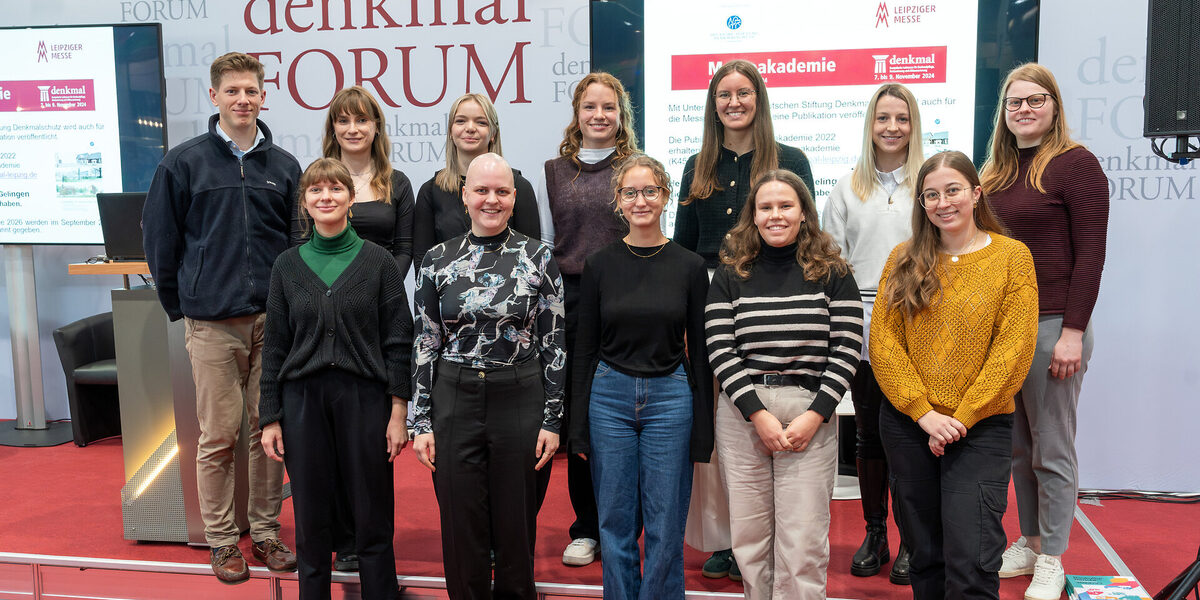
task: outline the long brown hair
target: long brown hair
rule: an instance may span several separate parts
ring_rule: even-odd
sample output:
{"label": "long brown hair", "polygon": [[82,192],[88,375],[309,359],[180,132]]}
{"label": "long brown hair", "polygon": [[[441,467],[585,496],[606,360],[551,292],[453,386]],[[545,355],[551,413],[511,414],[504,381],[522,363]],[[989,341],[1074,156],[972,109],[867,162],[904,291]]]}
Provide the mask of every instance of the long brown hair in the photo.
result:
{"label": "long brown hair", "polygon": [[306,190],[313,184],[324,182],[339,183],[347,188],[352,204],[355,195],[354,184],[348,168],[340,159],[325,157],[316,159],[308,166],[299,179],[298,186],[297,210],[302,223],[305,238],[311,233],[312,220],[305,206]]}
{"label": "long brown hair", "polygon": [[450,193],[461,192],[462,180],[467,171],[461,169],[459,162],[459,152],[453,140],[452,127],[460,106],[467,101],[475,102],[483,112],[488,123],[489,131],[489,141],[487,151],[503,156],[500,134],[500,126],[497,112],[493,104],[485,95],[477,93],[469,93],[461,96],[453,102],[448,113],[445,148],[446,166],[435,175],[435,184],[442,190]]}
{"label": "long brown hair", "polygon": [[370,152],[373,175],[370,185],[373,192],[386,204],[391,204],[391,190],[392,168],[389,156],[391,147],[385,126],[385,118],[380,106],[371,93],[361,86],[352,86],[336,93],[327,112],[322,143],[322,152],[324,157],[338,159],[342,159],[342,152],[334,131],[336,120],[343,115],[352,118],[360,114],[374,121],[376,129]]}
{"label": "long brown hair", "polygon": [[[934,155],[924,162],[920,169],[914,185],[914,199],[912,217],[913,238],[903,244],[893,269],[887,280],[885,294],[888,307],[902,312],[906,317],[911,318],[932,305],[939,299],[942,290],[941,281],[938,275],[938,256],[941,243],[941,230],[932,223],[923,207],[919,197],[924,187],[925,178],[934,171],[943,167],[949,168],[963,175],[973,190],[980,185],[980,178],[969,158],[960,151],[945,151]],[[973,210],[973,222],[979,230],[990,233],[1005,234],[1005,229],[990,207],[986,192],[981,192],[980,198],[975,204]]]}
{"label": "long brown hair", "polygon": [[988,156],[981,170],[984,191],[994,193],[1008,188],[1016,182],[1018,170],[1018,151],[1016,138],[1006,125],[1004,101],[1010,85],[1017,80],[1033,83],[1047,90],[1052,97],[1054,114],[1051,126],[1039,146],[1028,170],[1026,184],[1041,193],[1047,193],[1042,184],[1042,175],[1051,160],[1062,153],[1081,145],[1071,139],[1061,102],[1062,98],[1059,87],[1051,71],[1040,64],[1030,62],[1019,65],[1009,72],[1000,91]]}
{"label": "long brown hair", "polygon": [[881,185],[876,174],[876,151],[873,132],[878,102],[884,97],[894,97],[906,103],[911,131],[909,137],[905,167],[906,178],[905,185],[911,185],[924,159],[922,133],[919,106],[912,92],[900,83],[887,83],[878,88],[872,97],[866,109],[863,140],[863,147],[851,178],[851,187],[855,194],[862,202],[866,202],[874,188]]}
{"label": "long brown hair", "polygon": [[572,101],[572,114],[570,122],[563,132],[563,139],[559,147],[559,156],[570,158],[577,166],[581,166],[577,156],[582,146],[583,135],[578,123],[582,97],[591,84],[598,83],[613,90],[617,98],[620,122],[617,131],[614,164],[629,156],[638,152],[638,142],[634,126],[634,119],[631,101],[628,93],[617,77],[606,72],[596,71],[588,74],[578,83],[574,91]]}
{"label": "long brown hair", "polygon": [[850,271],[849,264],[841,257],[839,249],[830,235],[821,229],[813,197],[800,177],[787,169],[775,169],[765,173],[752,185],[736,225],[729,231],[729,236],[720,252],[721,263],[730,266],[735,274],[742,279],[749,278],[753,261],[760,255],[762,240],[755,220],[757,194],[764,185],[771,182],[780,182],[790,187],[798,197],[804,219],[797,237],[796,261],[804,270],[805,279],[811,281],[823,281],[832,273],[843,276]]}
{"label": "long brown hair", "polygon": [[694,176],[689,190],[681,190],[680,204],[686,205],[695,200],[708,198],[715,192],[723,189],[717,180],[716,171],[725,135],[724,127],[717,114],[715,95],[718,84],[727,76],[735,72],[742,74],[750,80],[754,88],[756,109],[754,119],[751,125],[754,145],[754,155],[751,167],[751,180],[756,180],[767,172],[779,168],[778,151],[775,140],[766,84],[756,66],[749,61],[738,59],[723,64],[714,74],[709,84],[705,106],[702,145],[694,165]]}

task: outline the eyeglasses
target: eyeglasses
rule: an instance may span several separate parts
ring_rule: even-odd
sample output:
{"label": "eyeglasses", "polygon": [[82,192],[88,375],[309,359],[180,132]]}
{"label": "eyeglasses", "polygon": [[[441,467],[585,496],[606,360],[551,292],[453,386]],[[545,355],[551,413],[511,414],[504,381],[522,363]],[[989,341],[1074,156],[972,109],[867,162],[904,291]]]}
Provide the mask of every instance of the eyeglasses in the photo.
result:
{"label": "eyeglasses", "polygon": [[936,207],[940,201],[944,198],[949,204],[956,205],[961,203],[968,199],[971,195],[962,193],[970,188],[955,186],[951,186],[943,192],[939,192],[935,190],[927,190],[921,193],[918,198],[923,208],[928,209]]}
{"label": "eyeglasses", "polygon": [[1030,109],[1038,109],[1045,105],[1048,99],[1054,97],[1050,94],[1046,93],[1037,93],[1024,98],[1014,97],[1004,97],[1003,104],[1006,110],[1010,112],[1015,112],[1021,109],[1022,103],[1027,104]]}
{"label": "eyeglasses", "polygon": [[[736,89],[736,95],[738,100],[743,102],[755,96],[756,94],[755,90],[748,88]],[[734,93],[727,91],[720,91],[713,95],[717,101],[724,103],[730,102]]]}
{"label": "eyeglasses", "polygon": [[635,202],[639,193],[646,201],[651,202],[658,200],[666,189],[659,186],[648,186],[641,189],[630,187],[625,187],[617,190],[618,198],[625,204],[631,204]]}

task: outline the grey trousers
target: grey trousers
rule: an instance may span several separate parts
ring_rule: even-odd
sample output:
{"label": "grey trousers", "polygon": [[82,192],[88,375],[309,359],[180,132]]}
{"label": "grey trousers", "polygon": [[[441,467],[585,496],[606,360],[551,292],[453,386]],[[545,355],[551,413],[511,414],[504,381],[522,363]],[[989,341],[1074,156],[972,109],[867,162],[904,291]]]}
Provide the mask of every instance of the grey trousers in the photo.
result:
{"label": "grey trousers", "polygon": [[1041,536],[1042,553],[1052,555],[1060,555],[1066,552],[1078,491],[1078,461],[1075,447],[1078,397],[1093,348],[1093,337],[1090,324],[1084,333],[1081,368],[1069,379],[1054,378],[1049,371],[1051,358],[1062,329],[1062,315],[1044,315],[1039,321],[1036,349],[1030,371],[1015,399],[1012,472],[1021,532],[1026,536]]}

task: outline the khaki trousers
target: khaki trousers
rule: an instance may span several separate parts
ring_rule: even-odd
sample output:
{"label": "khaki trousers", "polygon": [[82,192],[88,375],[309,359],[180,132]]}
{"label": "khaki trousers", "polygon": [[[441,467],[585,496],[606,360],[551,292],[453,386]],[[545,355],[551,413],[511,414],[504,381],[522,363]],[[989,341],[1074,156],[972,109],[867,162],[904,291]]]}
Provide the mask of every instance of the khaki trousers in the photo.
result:
{"label": "khaki trousers", "polygon": [[[733,554],[742,572],[745,598],[749,600],[816,600],[825,598],[829,552],[830,503],[832,496],[837,449],[836,432],[832,423],[821,424],[806,451],[771,453],[761,442],[752,423],[746,421],[731,400],[722,392],[716,416],[716,443],[729,491],[729,509]],[[815,394],[798,387],[754,385],[756,392],[768,410],[785,425],[808,409]]]}
{"label": "khaki trousers", "polygon": [[240,435],[243,418],[247,419],[250,432],[248,470],[249,493],[247,513],[252,541],[256,542],[279,537],[283,474],[283,465],[267,458],[261,446],[261,430],[259,426],[259,389],[265,313],[215,321],[185,320],[185,337],[196,387],[196,407],[200,430],[197,452],[197,482],[200,508],[208,544],[213,547],[236,544],[240,536],[234,517],[235,473],[234,451]]}

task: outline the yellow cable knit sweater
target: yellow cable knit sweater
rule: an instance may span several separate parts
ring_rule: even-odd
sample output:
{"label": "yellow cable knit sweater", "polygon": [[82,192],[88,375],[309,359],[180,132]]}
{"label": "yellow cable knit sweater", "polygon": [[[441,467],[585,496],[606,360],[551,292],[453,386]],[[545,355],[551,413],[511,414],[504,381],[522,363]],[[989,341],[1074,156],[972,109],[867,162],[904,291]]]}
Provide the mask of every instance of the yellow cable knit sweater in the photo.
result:
{"label": "yellow cable knit sweater", "polygon": [[993,233],[990,245],[952,261],[942,254],[937,267],[942,286],[941,298],[910,320],[897,309],[887,306],[888,279],[906,242],[894,248],[885,265],[872,318],[869,344],[871,365],[882,391],[898,410],[915,420],[931,410],[954,417],[969,428],[989,416],[1014,412],[1014,398],[1029,370],[1035,348],[1038,323],[1038,292],[1032,255],[1021,242]]}

